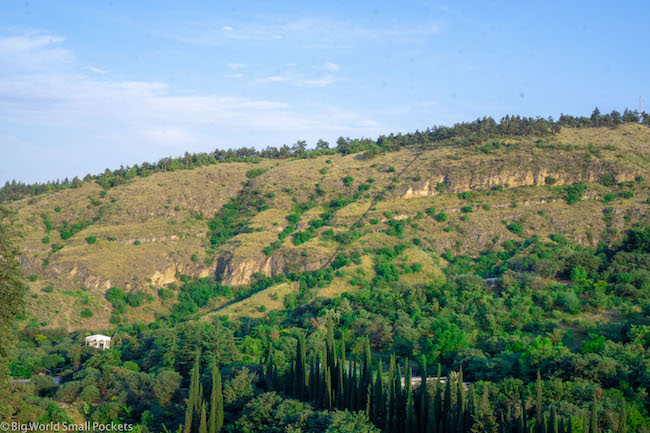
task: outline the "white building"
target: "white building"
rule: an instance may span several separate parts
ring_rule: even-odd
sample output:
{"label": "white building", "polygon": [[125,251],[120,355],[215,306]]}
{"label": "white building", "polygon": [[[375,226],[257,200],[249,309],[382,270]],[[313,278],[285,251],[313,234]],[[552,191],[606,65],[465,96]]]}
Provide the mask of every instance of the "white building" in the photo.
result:
{"label": "white building", "polygon": [[98,334],[89,336],[85,338],[85,345],[90,346],[104,350],[110,348],[111,337],[106,336]]}

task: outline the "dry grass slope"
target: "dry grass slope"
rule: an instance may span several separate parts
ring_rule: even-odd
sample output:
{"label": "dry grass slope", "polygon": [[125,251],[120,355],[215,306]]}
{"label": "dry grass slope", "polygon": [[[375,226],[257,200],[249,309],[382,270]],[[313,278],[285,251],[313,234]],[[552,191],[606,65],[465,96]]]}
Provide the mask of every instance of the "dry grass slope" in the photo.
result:
{"label": "dry grass slope", "polygon": [[[543,239],[560,232],[572,241],[595,247],[602,239],[615,240],[636,223],[648,223],[649,181],[637,181],[650,176],[650,128],[630,124],[617,129],[563,129],[558,135],[541,139],[531,137],[502,140],[507,144],[496,146],[485,143],[473,146],[441,145],[420,149],[406,149],[367,160],[360,154],[323,156],[311,159],[266,161],[259,164],[228,163],[131,179],[127,184],[104,191],[96,183],[84,183],[83,187],[23,200],[15,204],[26,231],[23,260],[27,273],[38,277],[31,285],[30,319],[68,328],[99,328],[108,326],[112,308],[104,294],[112,286],[151,293],[155,300],[125,315],[126,320],[153,320],[155,312],[168,309],[171,301],[158,300],[158,289],[186,275],[197,277],[216,276],[233,285],[248,283],[253,275],[319,269],[332,255],[340,244],[321,238],[324,231],[344,232],[368,210],[375,195],[386,194],[371,209],[359,230],[361,236],[340,251],[346,253],[417,241],[419,249],[409,250],[409,260],[423,263],[423,272],[404,276],[406,282],[419,283],[439,276],[439,255],[445,252],[474,254],[485,248],[502,248],[503,242],[536,235]],[[264,195],[269,208],[249,219],[250,233],[237,235],[213,253],[206,237],[208,220],[249,183],[247,187]],[[329,200],[351,197],[362,187],[358,199],[333,213],[332,225],[315,230],[317,236],[296,247],[289,235],[270,257],[262,252],[288,224],[287,217],[297,205],[314,201],[316,206],[303,213],[296,229],[301,232],[329,208]],[[291,288],[282,284],[209,314],[260,316],[262,304],[269,311],[282,307],[283,297]],[[362,264],[350,267],[346,278],[338,278],[318,295],[331,297],[357,289],[349,284],[349,276],[358,271],[372,276],[372,259],[363,255]],[[581,201],[569,206],[561,187],[579,182],[589,186]],[[69,238],[62,239],[58,230],[64,224],[89,223]],[[386,233],[388,220],[404,220],[403,233],[393,237]],[[439,221],[425,213],[430,207],[448,214],[448,221]],[[249,180],[245,174],[253,168],[266,168],[266,173]],[[605,204],[603,196],[633,192],[632,198],[616,198]],[[601,181],[607,174],[625,185],[604,186]],[[514,233],[506,227],[513,223],[521,223],[522,233]],[[400,178],[394,178],[419,152],[419,156]],[[93,317],[80,317],[85,308],[93,311]],[[342,179],[347,176],[353,177],[349,186]],[[52,285],[52,292],[41,290]]]}

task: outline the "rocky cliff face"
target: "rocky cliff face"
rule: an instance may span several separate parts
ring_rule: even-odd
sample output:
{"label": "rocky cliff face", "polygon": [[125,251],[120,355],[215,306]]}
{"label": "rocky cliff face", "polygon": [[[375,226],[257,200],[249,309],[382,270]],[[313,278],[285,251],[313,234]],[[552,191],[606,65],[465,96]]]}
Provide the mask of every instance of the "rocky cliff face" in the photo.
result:
{"label": "rocky cliff face", "polygon": [[[555,168],[532,168],[533,161],[520,161],[520,169],[515,169],[503,167],[503,161],[496,160],[485,163],[489,167],[479,166],[451,167],[439,166],[433,168],[432,172],[439,173],[426,179],[407,186],[402,186],[397,189],[397,194],[402,198],[424,197],[437,195],[441,192],[449,192],[458,193],[475,190],[489,190],[500,185],[506,188],[546,185],[547,178],[555,179],[554,185],[574,184],[580,182],[598,182],[605,174],[611,174],[617,182],[626,182],[634,180],[640,173],[636,170],[627,169],[610,164],[592,163],[585,165],[579,169],[571,170],[571,164]],[[440,184],[444,184],[445,188],[439,192],[436,188]]]}
{"label": "rocky cliff face", "polygon": [[259,273],[268,276],[273,276],[283,273],[310,271],[318,269],[321,265],[328,257],[324,255],[318,255],[314,253],[307,256],[303,256],[295,252],[277,252],[268,257],[262,254],[251,257],[234,257],[230,254],[219,257],[214,272],[215,279],[221,281],[224,285],[231,286],[237,286],[250,284],[254,275]]}

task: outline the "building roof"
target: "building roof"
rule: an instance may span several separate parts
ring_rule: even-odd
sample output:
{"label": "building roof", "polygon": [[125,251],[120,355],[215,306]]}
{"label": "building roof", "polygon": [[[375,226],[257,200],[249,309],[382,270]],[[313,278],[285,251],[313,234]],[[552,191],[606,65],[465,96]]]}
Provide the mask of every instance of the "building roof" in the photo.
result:
{"label": "building roof", "polygon": [[86,340],[110,340],[111,338],[111,337],[99,334],[94,334],[96,335],[93,335],[86,337]]}

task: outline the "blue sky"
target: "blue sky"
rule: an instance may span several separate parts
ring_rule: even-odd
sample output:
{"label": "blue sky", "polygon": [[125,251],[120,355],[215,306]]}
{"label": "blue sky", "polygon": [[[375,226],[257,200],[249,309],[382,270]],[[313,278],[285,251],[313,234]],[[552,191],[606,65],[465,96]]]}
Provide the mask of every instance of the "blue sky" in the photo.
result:
{"label": "blue sky", "polygon": [[588,115],[596,105],[603,111],[638,106],[639,95],[650,105],[650,58],[644,50],[650,35],[650,4],[644,0],[619,3],[595,1],[549,2],[497,1],[437,2],[358,2],[94,1],[4,1],[0,13],[0,182],[13,179],[31,182],[78,176],[165,157],[229,147],[281,145],[304,139],[313,145],[319,137],[332,142],[339,136],[371,137],[390,132],[404,132],[491,115],[496,118],[510,113],[558,117],[561,112]]}

